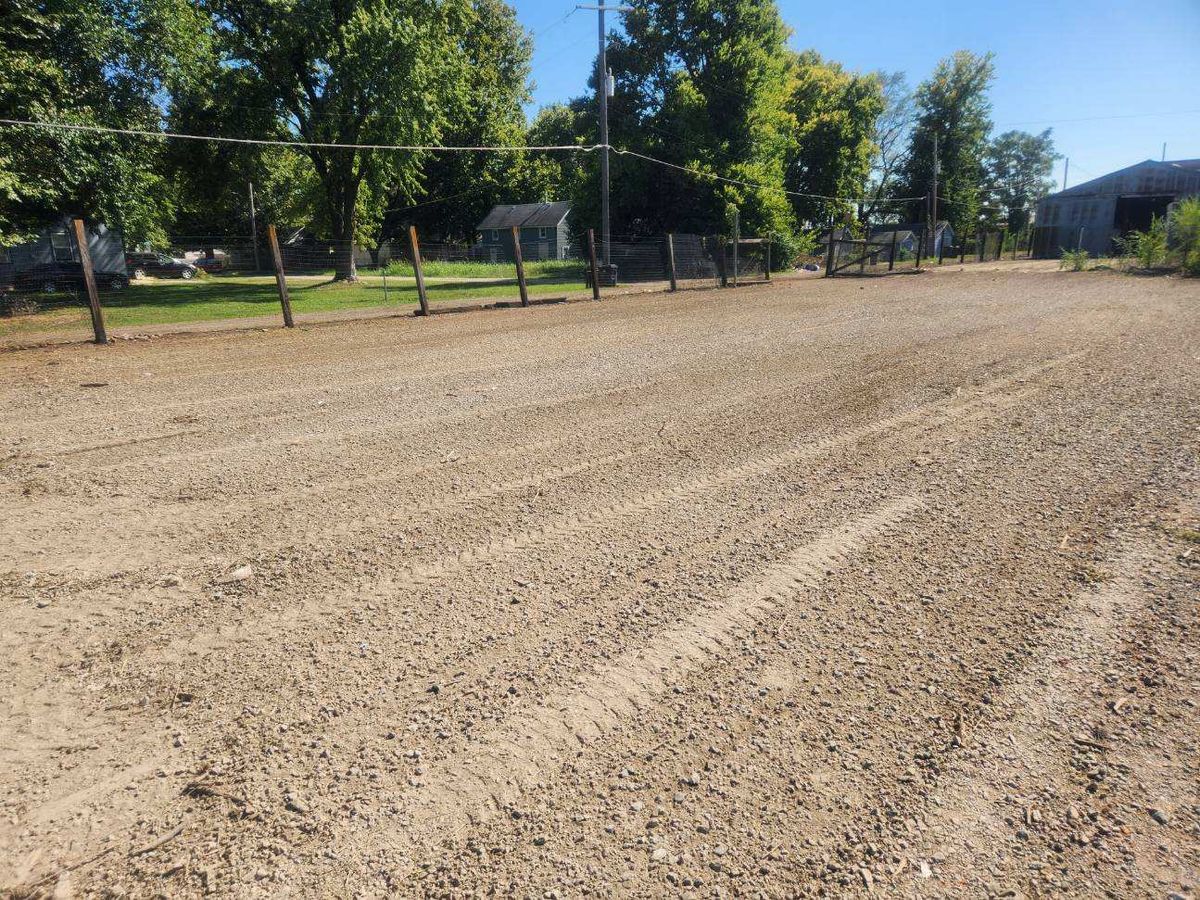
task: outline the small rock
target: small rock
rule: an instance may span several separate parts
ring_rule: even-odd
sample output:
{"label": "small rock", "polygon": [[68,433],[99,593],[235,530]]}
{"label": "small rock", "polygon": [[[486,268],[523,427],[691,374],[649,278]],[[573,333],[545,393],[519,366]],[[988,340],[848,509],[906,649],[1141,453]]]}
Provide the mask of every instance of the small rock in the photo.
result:
{"label": "small rock", "polygon": [[253,568],[249,565],[245,565],[236,569],[219,579],[217,583],[224,584],[236,583],[247,580],[253,576]]}
{"label": "small rock", "polygon": [[669,858],[669,851],[662,847],[655,849],[651,855],[651,861],[655,863],[663,863]]}
{"label": "small rock", "polygon": [[1156,808],[1150,808],[1148,811],[1150,816],[1158,823],[1161,825],[1166,825],[1170,822],[1168,815],[1163,810]]}

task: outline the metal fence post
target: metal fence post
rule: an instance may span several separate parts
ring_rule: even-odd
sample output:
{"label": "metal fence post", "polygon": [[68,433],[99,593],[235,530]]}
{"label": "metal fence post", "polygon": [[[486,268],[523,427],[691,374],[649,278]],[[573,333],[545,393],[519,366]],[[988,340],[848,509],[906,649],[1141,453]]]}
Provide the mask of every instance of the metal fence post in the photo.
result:
{"label": "metal fence post", "polygon": [[595,242],[594,229],[588,229],[587,236],[590,264],[590,273],[592,285],[593,300],[600,300],[600,288],[598,278],[598,271]]}
{"label": "metal fence post", "polygon": [[85,224],[82,219],[76,218],[72,222],[85,283],[94,335],[94,341],[98,344],[107,344],[108,340],[99,299],[87,238]]}
{"label": "metal fence post", "polygon": [[285,326],[289,328],[294,327],[294,322],[283,263],[275,226],[268,223],[267,230],[268,243],[270,247],[283,316]]}
{"label": "metal fence post", "polygon": [[666,235],[667,245],[667,251],[668,271],[670,290],[673,292],[677,291],[677,278],[675,254],[673,236],[672,232]]}
{"label": "metal fence post", "polygon": [[420,309],[418,315],[427,316],[430,314],[421,258],[418,235],[415,225],[409,225],[409,238]]}
{"label": "metal fence post", "polygon": [[514,226],[511,228],[514,246],[514,257],[516,268],[521,304],[524,307],[529,306],[529,299],[523,260],[522,251],[520,245],[520,237],[518,227]]}

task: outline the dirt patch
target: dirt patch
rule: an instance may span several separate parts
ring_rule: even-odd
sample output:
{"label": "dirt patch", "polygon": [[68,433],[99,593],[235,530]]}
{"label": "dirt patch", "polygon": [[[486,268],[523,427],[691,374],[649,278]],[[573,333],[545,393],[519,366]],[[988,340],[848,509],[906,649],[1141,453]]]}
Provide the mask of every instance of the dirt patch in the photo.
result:
{"label": "dirt patch", "polygon": [[0,886],[27,893],[159,895],[846,895],[1193,895],[1198,880],[1197,629],[1200,286],[1186,280],[1071,277],[1023,262],[913,278],[821,279],[424,319],[399,318],[0,354]]}

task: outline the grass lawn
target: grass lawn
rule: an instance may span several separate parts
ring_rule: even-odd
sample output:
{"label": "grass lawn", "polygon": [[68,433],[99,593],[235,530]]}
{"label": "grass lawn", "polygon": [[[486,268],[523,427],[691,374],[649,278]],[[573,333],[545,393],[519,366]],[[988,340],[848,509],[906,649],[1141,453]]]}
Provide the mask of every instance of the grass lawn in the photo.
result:
{"label": "grass lawn", "polygon": [[[188,281],[151,278],[134,282],[125,291],[101,293],[106,324],[113,328],[280,315],[280,305],[273,275],[219,275]],[[414,278],[389,274],[385,293],[383,276],[365,273],[355,284],[333,283],[331,273],[288,277],[289,293],[294,313],[298,314],[416,304],[417,296]],[[77,328],[87,322],[86,302],[81,296],[73,303],[64,295],[55,295],[53,309],[0,319],[0,337]],[[519,291],[510,265],[504,278],[482,279],[469,282],[427,278],[427,290],[431,304],[453,300],[519,298]],[[528,276],[530,295],[560,295],[585,289],[582,280],[566,280],[551,271]]]}

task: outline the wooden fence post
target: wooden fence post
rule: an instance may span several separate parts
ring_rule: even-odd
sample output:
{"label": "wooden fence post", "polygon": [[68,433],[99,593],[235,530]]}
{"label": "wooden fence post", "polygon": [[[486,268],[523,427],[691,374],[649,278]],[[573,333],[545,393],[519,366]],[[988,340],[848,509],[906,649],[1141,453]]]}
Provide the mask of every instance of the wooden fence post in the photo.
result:
{"label": "wooden fence post", "polygon": [[718,247],[718,272],[720,280],[720,285],[723,289],[729,286],[729,281],[727,260],[728,252],[728,241],[723,237],[719,235],[717,239]]}
{"label": "wooden fence post", "polygon": [[892,233],[891,243],[888,267],[889,272],[893,271],[896,257],[898,232],[897,228],[893,228]]}
{"label": "wooden fence post", "polygon": [[590,274],[592,286],[593,300],[600,300],[600,288],[598,278],[598,271],[596,251],[594,229],[588,229],[587,233],[590,267]]}
{"label": "wooden fence post", "polygon": [[[946,244],[945,232],[943,232],[940,242],[938,244],[937,263],[940,267],[943,264]],[[935,235],[935,241],[936,239],[936,233]]]}
{"label": "wooden fence post", "polygon": [[85,224],[82,219],[76,218],[72,222],[80,259],[88,300],[94,335],[94,341],[98,344],[107,344],[108,340],[99,299],[87,238]]}
{"label": "wooden fence post", "polygon": [[834,236],[835,232],[834,219],[831,217],[827,251],[826,256],[826,264],[824,277],[831,277],[833,273],[836,241]]}
{"label": "wooden fence post", "polygon": [[667,242],[668,274],[669,277],[670,291],[674,292],[677,291],[677,279],[675,253],[672,233],[667,233]]}
{"label": "wooden fence post", "polygon": [[415,225],[409,225],[409,232],[410,247],[419,299],[419,315],[426,316],[430,313],[423,271],[417,231]]}
{"label": "wooden fence post", "polygon": [[966,248],[967,244],[965,236],[961,237],[960,250],[960,256],[959,261],[961,265],[965,263]]}
{"label": "wooden fence post", "polygon": [[986,233],[977,235],[976,242],[977,240],[977,262],[983,263],[986,244]]}
{"label": "wooden fence post", "polygon": [[769,232],[765,239],[764,250],[764,263],[765,279],[768,283],[771,279],[771,237]]}
{"label": "wooden fence post", "polygon": [[925,229],[921,229],[918,236],[916,251],[916,255],[914,263],[914,269],[920,269],[924,249],[925,233]]}
{"label": "wooden fence post", "polygon": [[524,307],[529,307],[529,299],[520,241],[519,228],[515,226],[511,228],[514,247],[514,258],[516,266],[521,305]]}
{"label": "wooden fence post", "polygon": [[289,328],[294,327],[294,322],[283,263],[275,226],[268,223],[267,230],[267,236],[272,258],[285,326]]}

